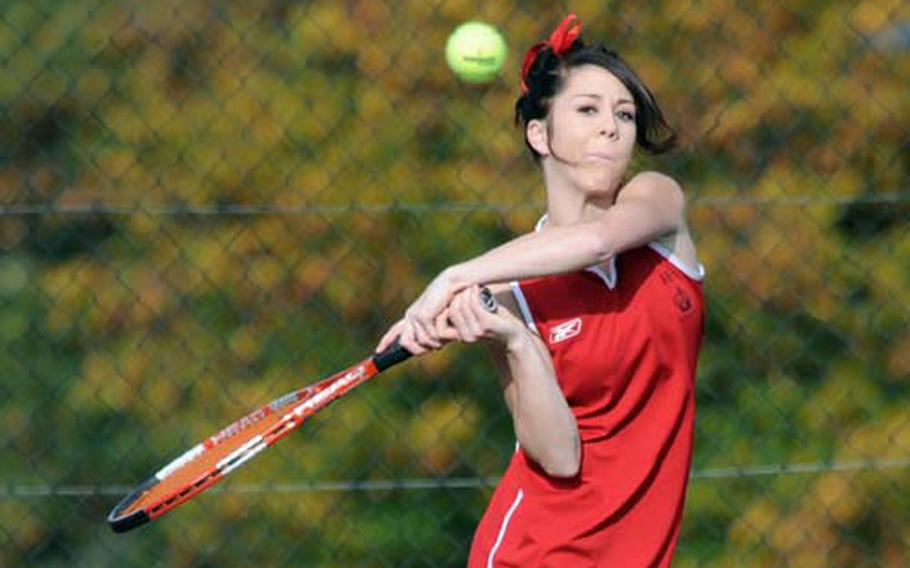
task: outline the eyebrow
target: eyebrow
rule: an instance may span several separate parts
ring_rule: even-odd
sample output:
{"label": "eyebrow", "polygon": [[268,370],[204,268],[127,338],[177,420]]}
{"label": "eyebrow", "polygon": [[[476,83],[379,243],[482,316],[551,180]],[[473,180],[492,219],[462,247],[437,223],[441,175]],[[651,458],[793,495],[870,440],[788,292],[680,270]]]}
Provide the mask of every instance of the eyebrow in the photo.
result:
{"label": "eyebrow", "polygon": [[[600,94],[581,94],[575,95],[571,98],[585,97],[589,97],[599,99],[604,99]],[[635,105],[634,101],[626,98],[623,98],[616,101],[617,104],[621,104],[625,103]]]}

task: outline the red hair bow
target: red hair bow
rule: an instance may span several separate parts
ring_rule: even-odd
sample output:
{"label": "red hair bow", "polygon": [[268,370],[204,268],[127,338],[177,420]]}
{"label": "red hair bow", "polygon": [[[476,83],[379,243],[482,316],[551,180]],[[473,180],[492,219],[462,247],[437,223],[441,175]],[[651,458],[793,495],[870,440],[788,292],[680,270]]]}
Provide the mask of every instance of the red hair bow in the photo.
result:
{"label": "red hair bow", "polygon": [[531,67],[536,59],[539,52],[546,47],[549,46],[556,55],[561,55],[567,51],[581,34],[582,25],[576,14],[572,13],[567,16],[552,33],[546,42],[540,42],[532,46],[526,54],[523,63],[521,73],[521,92],[526,94],[529,90],[526,80]]}

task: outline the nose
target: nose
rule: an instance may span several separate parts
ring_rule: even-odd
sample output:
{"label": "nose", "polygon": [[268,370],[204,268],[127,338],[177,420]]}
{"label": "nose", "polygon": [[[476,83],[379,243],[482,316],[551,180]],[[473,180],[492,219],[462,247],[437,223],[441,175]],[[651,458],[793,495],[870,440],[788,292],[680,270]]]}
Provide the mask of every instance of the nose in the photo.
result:
{"label": "nose", "polygon": [[614,116],[610,115],[607,119],[606,117],[600,127],[599,134],[602,136],[604,136],[610,139],[614,139],[618,138],[618,126]]}

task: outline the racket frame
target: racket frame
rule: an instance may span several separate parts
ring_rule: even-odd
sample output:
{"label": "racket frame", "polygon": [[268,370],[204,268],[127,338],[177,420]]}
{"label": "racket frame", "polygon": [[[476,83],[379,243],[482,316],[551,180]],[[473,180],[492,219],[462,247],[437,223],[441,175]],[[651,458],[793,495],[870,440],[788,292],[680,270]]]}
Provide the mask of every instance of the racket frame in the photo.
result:
{"label": "racket frame", "polygon": [[[109,526],[116,532],[125,532],[159,517],[217,483],[230,473],[297,428],[310,416],[386,369],[409,358],[411,354],[396,342],[386,350],[306,388],[286,394],[234,422],[177,457],[123,498],[110,512],[107,519]],[[266,417],[290,407],[280,419],[266,431],[255,436],[220,460],[214,466],[180,488],[141,508],[125,514],[133,504],[150,490],[187,464]]]}
{"label": "racket frame", "polygon": [[[219,482],[227,475],[300,426],[308,417],[385,370],[410,358],[412,354],[396,341],[391,346],[357,364],[307,387],[278,398],[224,428],[170,462],[124,497],[109,513],[107,521],[114,532],[121,533],[133,529],[161,516]],[[167,494],[142,508],[130,511],[130,507],[150,490],[183,467],[264,418],[293,405],[274,425],[264,432],[255,436],[220,460],[214,466],[173,492]],[[481,303],[488,312],[495,313],[498,305],[490,290],[483,286],[480,292]]]}

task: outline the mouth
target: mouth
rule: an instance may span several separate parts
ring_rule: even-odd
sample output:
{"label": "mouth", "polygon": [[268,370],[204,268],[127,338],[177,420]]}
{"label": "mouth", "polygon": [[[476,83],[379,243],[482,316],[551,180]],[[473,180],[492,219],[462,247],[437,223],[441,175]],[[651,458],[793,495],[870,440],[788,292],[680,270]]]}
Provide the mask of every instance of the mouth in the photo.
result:
{"label": "mouth", "polygon": [[598,162],[610,162],[614,161],[612,157],[606,154],[602,153],[595,152],[593,153],[589,153],[585,155],[585,159],[589,161]]}

